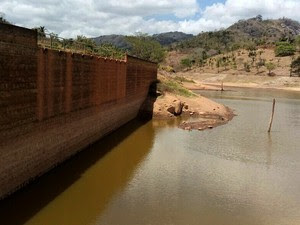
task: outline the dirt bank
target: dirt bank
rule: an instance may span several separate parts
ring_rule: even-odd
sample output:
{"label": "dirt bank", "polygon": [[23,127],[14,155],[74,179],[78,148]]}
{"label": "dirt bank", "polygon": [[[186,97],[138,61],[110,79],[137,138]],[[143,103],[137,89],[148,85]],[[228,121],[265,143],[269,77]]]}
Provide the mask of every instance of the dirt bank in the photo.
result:
{"label": "dirt bank", "polygon": [[[232,119],[234,115],[233,111],[224,105],[220,104],[201,96],[185,97],[166,92],[162,95],[158,97],[154,103],[153,116],[154,119],[173,119],[180,115],[183,119],[183,122],[178,126],[181,128],[187,130],[202,130],[215,127],[221,125],[225,124]],[[178,113],[178,109],[182,111]]]}

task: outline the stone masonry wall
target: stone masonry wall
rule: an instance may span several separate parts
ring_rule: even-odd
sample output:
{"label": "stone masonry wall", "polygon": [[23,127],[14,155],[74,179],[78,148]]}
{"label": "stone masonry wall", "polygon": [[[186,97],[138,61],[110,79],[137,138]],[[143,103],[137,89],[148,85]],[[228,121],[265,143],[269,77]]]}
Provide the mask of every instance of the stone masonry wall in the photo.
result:
{"label": "stone masonry wall", "polygon": [[10,25],[0,24],[0,199],[39,176],[95,141],[126,123],[135,117],[147,95],[150,84],[156,80],[157,65],[152,63],[128,56],[123,60],[112,60],[95,56],[75,54],[47,49],[37,47],[37,35],[35,31]]}

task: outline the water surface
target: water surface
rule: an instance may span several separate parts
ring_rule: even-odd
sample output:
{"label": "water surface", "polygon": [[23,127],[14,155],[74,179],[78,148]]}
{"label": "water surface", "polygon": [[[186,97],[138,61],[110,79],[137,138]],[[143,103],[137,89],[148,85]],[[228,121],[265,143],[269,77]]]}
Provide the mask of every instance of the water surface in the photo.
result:
{"label": "water surface", "polygon": [[[139,225],[143,224],[160,225],[220,225],[300,225],[300,94],[281,91],[246,89],[235,89],[224,93],[208,91],[200,93],[234,109],[237,116],[228,124],[211,130],[190,132],[181,130],[171,121],[152,121],[145,123],[134,121],[110,135],[21,191],[0,203],[0,224],[9,225],[19,224],[38,225]],[[277,100],[272,133],[267,132],[273,97]]]}

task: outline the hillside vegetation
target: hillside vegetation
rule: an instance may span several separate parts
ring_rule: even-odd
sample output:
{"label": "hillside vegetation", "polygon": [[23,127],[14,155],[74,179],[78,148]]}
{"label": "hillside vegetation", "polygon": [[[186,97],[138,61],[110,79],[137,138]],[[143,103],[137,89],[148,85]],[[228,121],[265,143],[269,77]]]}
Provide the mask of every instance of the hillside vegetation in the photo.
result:
{"label": "hillside vegetation", "polygon": [[[182,32],[178,32],[177,31],[173,32],[169,32],[151,35],[146,35],[150,38],[155,41],[156,41],[163,46],[168,46],[175,43],[193,38],[194,36],[191,34],[186,34]],[[135,36],[139,36],[142,34],[138,33],[135,35],[128,36],[122,35],[114,35],[116,34],[110,35],[105,35],[93,38],[92,39],[98,44],[111,44],[119,48],[120,48],[128,50],[132,47],[128,41],[128,38]]]}
{"label": "hillside vegetation", "polygon": [[200,68],[200,71],[215,73],[245,74],[260,75],[299,76],[299,67],[300,31],[300,26],[299,22],[284,18],[276,20],[263,20],[261,16],[246,20],[242,20],[236,23],[225,30],[202,33],[191,39],[172,45],[162,68],[169,68],[169,70],[177,71],[188,70],[192,68]]}
{"label": "hillside vegetation", "polygon": [[295,37],[300,34],[300,24],[299,22],[284,18],[276,20],[263,20],[261,16],[257,16],[257,17],[246,20],[241,20],[224,30],[217,31],[213,32],[205,32],[201,33],[194,37],[188,40],[180,42],[171,49],[173,49],[182,51],[190,49],[195,49],[200,48],[206,51],[212,51],[216,54],[221,52],[235,50],[241,48],[247,48],[252,46],[263,45],[273,45],[279,41],[294,41]]}

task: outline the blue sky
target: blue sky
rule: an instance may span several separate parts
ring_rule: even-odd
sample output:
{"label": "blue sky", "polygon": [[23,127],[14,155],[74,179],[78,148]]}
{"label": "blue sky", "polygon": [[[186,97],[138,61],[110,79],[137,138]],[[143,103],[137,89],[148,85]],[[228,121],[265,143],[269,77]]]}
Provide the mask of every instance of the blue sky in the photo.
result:
{"label": "blue sky", "polygon": [[288,17],[292,19],[300,21],[300,0],[38,0],[0,0],[0,13],[4,14],[7,19],[16,25],[23,26],[30,28],[40,26],[44,26],[51,32],[57,33],[60,37],[75,37],[78,35],[83,35],[91,37],[108,34],[133,34],[137,32],[149,33],[149,34],[173,31],[181,31],[187,33],[197,34],[203,31],[212,31],[227,27],[241,19],[246,19],[260,14],[265,18],[272,19],[283,17]]}
{"label": "blue sky", "polygon": [[225,0],[197,0],[198,5],[202,8],[206,8],[205,7],[213,5],[215,3],[225,3]]}

